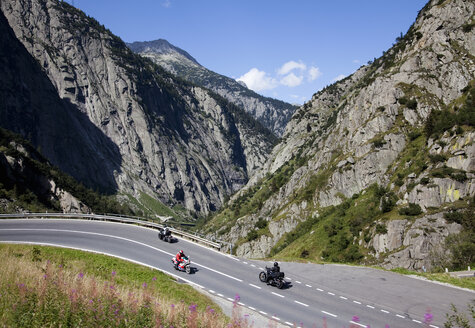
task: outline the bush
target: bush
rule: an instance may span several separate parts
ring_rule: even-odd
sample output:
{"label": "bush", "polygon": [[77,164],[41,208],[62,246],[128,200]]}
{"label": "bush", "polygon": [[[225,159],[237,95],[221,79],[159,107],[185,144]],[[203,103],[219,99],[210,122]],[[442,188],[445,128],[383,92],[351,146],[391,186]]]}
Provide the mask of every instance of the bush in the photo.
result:
{"label": "bush", "polygon": [[399,214],[402,215],[414,216],[418,215],[422,213],[422,211],[421,207],[417,204],[413,203],[409,203],[408,207],[401,208],[399,211]]}
{"label": "bush", "polygon": [[432,163],[445,162],[447,160],[447,156],[443,154],[429,154],[429,158]]}
{"label": "bush", "polygon": [[247,240],[250,241],[252,241],[258,238],[258,234],[256,230],[252,230],[248,233],[247,237]]}
{"label": "bush", "polygon": [[373,140],[373,144],[375,148],[381,148],[385,143],[386,145],[386,141],[382,138],[381,137],[377,138]]}
{"label": "bush", "polygon": [[255,227],[255,228],[259,229],[263,229],[267,227],[268,223],[268,221],[262,218],[261,218],[256,222]]}
{"label": "bush", "polygon": [[387,227],[385,225],[377,223],[379,224],[376,225],[375,232],[378,234],[385,234],[389,231],[387,231]]}

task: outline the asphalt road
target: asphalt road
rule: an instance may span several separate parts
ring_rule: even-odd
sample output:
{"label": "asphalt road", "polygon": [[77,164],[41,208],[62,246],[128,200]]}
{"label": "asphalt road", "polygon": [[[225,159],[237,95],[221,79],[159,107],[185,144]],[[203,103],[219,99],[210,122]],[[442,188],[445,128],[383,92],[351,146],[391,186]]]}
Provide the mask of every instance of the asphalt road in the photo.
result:
{"label": "asphalt road", "polygon": [[[239,295],[239,303],[245,309],[255,311],[285,325],[309,327],[322,325],[325,317],[329,327],[368,327],[381,327],[402,328],[423,327],[442,328],[445,321],[445,313],[449,312],[452,303],[460,310],[465,310],[468,304],[475,299],[475,293],[375,269],[340,265],[324,265],[293,263],[279,263],[286,275],[287,287],[280,290],[260,282],[257,276],[263,267],[273,263],[235,258],[182,239],[172,245],[158,239],[156,230],[125,224],[79,220],[45,220],[37,219],[17,220],[0,220],[0,242],[35,243],[69,247],[104,253],[153,267],[177,277],[182,281],[231,302]],[[189,275],[175,270],[169,260],[181,249],[190,256],[195,272]],[[425,315],[429,311],[433,317],[429,326],[424,324]]]}

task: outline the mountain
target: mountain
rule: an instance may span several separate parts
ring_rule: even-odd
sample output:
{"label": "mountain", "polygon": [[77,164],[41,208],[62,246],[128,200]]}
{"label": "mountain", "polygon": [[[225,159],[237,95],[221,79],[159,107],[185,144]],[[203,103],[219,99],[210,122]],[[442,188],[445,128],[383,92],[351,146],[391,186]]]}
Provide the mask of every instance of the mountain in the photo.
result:
{"label": "mountain", "polygon": [[463,267],[474,262],[475,246],[475,197],[475,33],[474,2],[459,0],[431,0],[420,12],[415,22],[404,36],[397,38],[395,44],[379,58],[357,70],[354,74],[316,93],[311,100],[298,109],[287,126],[281,142],[274,149],[266,164],[239,193],[234,196],[222,211],[204,226],[208,233],[216,234],[233,246],[235,254],[245,257],[268,257],[286,259],[322,260],[382,265],[387,268],[402,267],[421,270]]}
{"label": "mountain", "polygon": [[63,1],[51,0],[2,0],[0,4],[2,13],[0,21],[2,46],[0,126],[22,135],[44,154],[51,163],[91,188],[120,196],[123,201],[134,203],[137,207],[174,208],[176,213],[186,211],[206,214],[220,207],[225,198],[241,188],[266,159],[276,139],[271,133],[244,111],[213,92],[183,81],[171,75],[149,60],[135,54],[116,36],[95,20]]}
{"label": "mountain", "polygon": [[159,40],[144,42],[135,42],[127,44],[130,49],[139,54],[152,60],[173,74],[178,76],[197,85],[210,89],[243,109],[250,114],[278,136],[282,136],[286,125],[297,108],[298,107],[279,100],[262,96],[247,88],[243,82],[239,82],[233,79],[216,73],[202,66],[190,55],[185,51],[172,45],[167,40],[159,39]]}

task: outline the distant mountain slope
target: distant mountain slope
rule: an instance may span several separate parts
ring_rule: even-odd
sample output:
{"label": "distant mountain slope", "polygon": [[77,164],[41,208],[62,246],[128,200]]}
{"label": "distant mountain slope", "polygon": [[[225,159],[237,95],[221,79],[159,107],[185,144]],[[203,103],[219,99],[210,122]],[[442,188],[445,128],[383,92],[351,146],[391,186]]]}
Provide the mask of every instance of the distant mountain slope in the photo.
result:
{"label": "distant mountain slope", "polygon": [[159,40],[143,42],[135,42],[127,44],[130,49],[143,56],[151,59],[156,63],[163,67],[168,71],[184,79],[212,90],[245,110],[278,136],[282,135],[286,125],[297,108],[296,106],[271,98],[261,96],[235,80],[231,78],[221,75],[209,70],[201,65],[191,56],[185,51],[172,45],[167,40],[159,39]]}
{"label": "distant mountain slope", "polygon": [[[4,21],[2,29],[12,29],[22,46],[18,47],[18,41],[7,39],[2,47],[8,67],[1,67],[9,74],[0,77],[7,80],[0,106],[1,126],[21,134],[30,140],[57,166],[93,188],[103,187],[112,193],[120,193],[124,199],[135,198],[139,200],[147,194],[171,207],[176,206],[202,215],[219,208],[225,198],[241,188],[247,181],[249,176],[265,161],[276,138],[245,112],[210,91],[179,80],[150,61],[132,53],[121,40],[93,19],[63,1],[51,0],[1,0],[0,5],[10,27]],[[18,49],[22,56],[8,54],[9,49]],[[26,59],[24,48],[34,59]]]}
{"label": "distant mountain slope", "polygon": [[[415,23],[383,56],[344,79],[317,93],[294,114],[280,143],[275,147],[266,165],[253,178],[205,228],[235,245],[233,249],[239,256],[256,257],[297,258],[346,262],[379,263],[388,268],[403,267],[410,269],[441,269],[443,265],[461,267],[474,262],[475,167],[475,2],[460,0],[431,0],[420,12]],[[446,239],[450,233],[458,236]]]}

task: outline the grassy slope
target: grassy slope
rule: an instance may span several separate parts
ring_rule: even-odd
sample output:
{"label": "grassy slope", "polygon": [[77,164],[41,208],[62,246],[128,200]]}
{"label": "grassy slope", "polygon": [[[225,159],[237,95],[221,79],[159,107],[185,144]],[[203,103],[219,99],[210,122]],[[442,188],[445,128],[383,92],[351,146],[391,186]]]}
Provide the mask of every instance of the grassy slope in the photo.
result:
{"label": "grassy slope", "polygon": [[[169,309],[171,304],[182,305],[187,315],[188,305],[196,304],[196,311],[201,314],[209,312],[210,308],[219,309],[211,300],[188,285],[176,283],[174,279],[158,271],[115,258],[103,255],[62,248],[0,244],[0,255],[2,262],[8,264],[0,268],[0,286],[3,286],[2,291],[3,296],[0,302],[0,310],[12,305],[7,303],[9,287],[13,287],[13,292],[17,286],[25,285],[27,289],[35,290],[35,281],[40,281],[43,274],[52,271],[51,275],[59,276],[57,269],[61,268],[60,276],[73,277],[68,288],[76,288],[75,281],[78,275],[84,274],[84,278],[93,279],[100,290],[101,285],[114,284],[118,290],[125,290],[130,295],[140,295],[146,287],[149,296],[159,301],[163,308]],[[224,324],[228,319],[217,309],[214,323]],[[0,313],[4,312],[2,321],[12,319],[11,315],[1,310]],[[18,266],[13,276],[7,271],[14,266]],[[122,300],[126,304],[129,300]]]}

